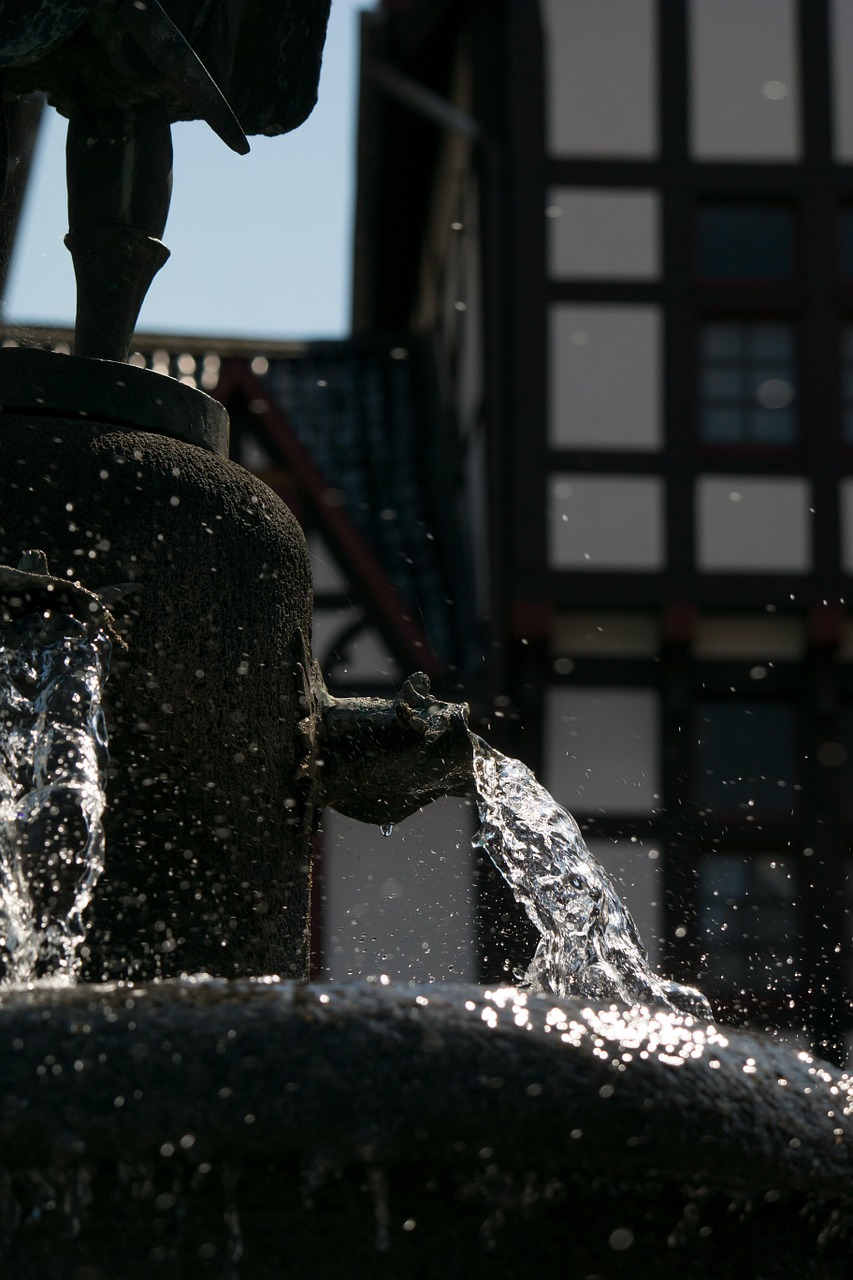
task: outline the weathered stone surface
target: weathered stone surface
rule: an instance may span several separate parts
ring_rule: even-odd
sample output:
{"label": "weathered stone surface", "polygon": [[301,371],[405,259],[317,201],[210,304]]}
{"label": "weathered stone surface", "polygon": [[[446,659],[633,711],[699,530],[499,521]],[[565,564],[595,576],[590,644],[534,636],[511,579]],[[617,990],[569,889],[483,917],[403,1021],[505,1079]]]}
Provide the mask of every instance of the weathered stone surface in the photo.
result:
{"label": "weathered stone surface", "polygon": [[[53,574],[72,577],[91,589],[116,582],[136,582],[127,653],[115,655],[106,698],[111,757],[106,825],[107,865],[93,908],[89,976],[174,973],[199,967],[226,974],[278,971],[299,977],[307,965],[308,865],[314,820],[298,788],[301,677],[310,633],[310,569],[303,535],[290,511],[269,489],[241,468],[200,448],[145,431],[58,417],[8,414],[0,418],[0,562],[15,565],[22,550],[37,547],[46,553]],[[150,378],[167,389],[169,381],[151,373]]]}
{"label": "weathered stone surface", "polygon": [[210,1275],[252,1280],[282,1275],[458,1277],[627,1278],[790,1280],[791,1275],[837,1280],[849,1275],[853,1197],[853,1097],[849,1076],[764,1038],[667,1015],[465,987],[307,986],[202,980],[143,987],[123,986],[6,996],[0,1009],[0,1157],[6,1222],[18,1208],[43,1209],[7,1236],[6,1258],[21,1276],[83,1275],[137,1280],[157,1261],[169,1277]]}

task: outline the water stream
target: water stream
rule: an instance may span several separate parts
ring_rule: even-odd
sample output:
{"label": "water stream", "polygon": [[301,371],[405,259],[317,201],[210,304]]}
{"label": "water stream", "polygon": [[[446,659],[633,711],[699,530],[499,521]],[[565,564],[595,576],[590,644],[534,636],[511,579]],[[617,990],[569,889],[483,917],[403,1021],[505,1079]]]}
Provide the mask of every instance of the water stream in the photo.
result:
{"label": "water stream", "polygon": [[104,847],[102,816],[104,807],[107,740],[100,698],[109,666],[110,640],[104,629],[85,625],[67,612],[41,608],[17,617],[7,612],[0,626],[0,970],[6,982],[23,983],[42,977],[74,982],[79,965],[78,951],[85,935],[83,916],[103,867]]}
{"label": "water stream", "polygon": [[535,954],[521,985],[560,996],[586,996],[593,999],[649,1004],[709,1017],[712,1012],[704,996],[695,989],[660,979],[653,971],[633,920],[603,870],[591,854],[573,817],[560,806],[522,762],[505,757],[472,733],[475,787],[481,824],[473,843],[486,851],[541,935]]}

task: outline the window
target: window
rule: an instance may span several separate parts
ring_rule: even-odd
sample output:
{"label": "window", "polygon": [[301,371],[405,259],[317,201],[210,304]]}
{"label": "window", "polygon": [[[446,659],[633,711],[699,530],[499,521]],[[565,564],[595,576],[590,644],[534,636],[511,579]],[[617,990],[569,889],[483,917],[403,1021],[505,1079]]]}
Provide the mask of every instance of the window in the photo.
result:
{"label": "window", "polygon": [[718,989],[743,988],[761,994],[786,994],[798,988],[800,976],[795,959],[802,946],[798,935],[796,901],[797,884],[795,868],[790,862],[769,853],[722,853],[703,857],[700,863],[699,888],[700,935],[709,977]]}
{"label": "window", "polygon": [[799,793],[795,789],[794,748],[795,722],[793,708],[779,703],[731,700],[700,703],[695,710],[695,797],[699,806],[721,814],[787,816],[795,806]]}
{"label": "window", "polygon": [[701,440],[707,444],[782,446],[794,444],[797,436],[797,382],[795,328],[792,323],[761,321],[708,321],[701,325],[699,343],[700,368],[699,417]]}
{"label": "window", "polygon": [[794,269],[794,215],[791,209],[775,206],[742,206],[730,204],[702,206],[698,216],[698,263],[700,276],[705,279],[720,280],[760,279],[765,280],[786,280],[792,276]]}

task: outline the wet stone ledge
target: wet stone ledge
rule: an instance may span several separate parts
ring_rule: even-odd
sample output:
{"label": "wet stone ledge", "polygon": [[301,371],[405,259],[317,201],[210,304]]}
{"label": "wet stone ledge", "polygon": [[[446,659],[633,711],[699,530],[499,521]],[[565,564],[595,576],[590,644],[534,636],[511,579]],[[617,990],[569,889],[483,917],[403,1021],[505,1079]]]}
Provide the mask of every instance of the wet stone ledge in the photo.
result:
{"label": "wet stone ledge", "polygon": [[764,1038],[669,1014],[470,987],[394,987],[381,982],[336,986],[197,978],[150,985],[7,991],[0,1007],[0,1256],[18,1277],[106,1280],[207,1275],[249,1280],[288,1276],[541,1277],[748,1277],[838,1280],[848,1275],[853,1215],[853,1084],[840,1071]]}

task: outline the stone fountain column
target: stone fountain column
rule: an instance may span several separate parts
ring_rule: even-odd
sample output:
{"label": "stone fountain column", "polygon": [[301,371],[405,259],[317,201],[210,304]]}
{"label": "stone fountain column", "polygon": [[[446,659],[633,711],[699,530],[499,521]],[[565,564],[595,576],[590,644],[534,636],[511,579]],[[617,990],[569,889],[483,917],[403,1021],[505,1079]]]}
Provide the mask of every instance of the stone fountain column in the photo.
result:
{"label": "stone fountain column", "polygon": [[155,976],[205,968],[226,975],[277,971],[294,977],[306,974],[309,867],[315,820],[309,785],[298,777],[305,749],[299,731],[310,645],[311,577],[304,537],[289,509],[263,484],[227,459],[227,418],[222,407],[202,393],[147,371],[114,363],[14,349],[0,352],[0,560],[14,564],[23,549],[37,546],[46,552],[51,572],[94,588],[119,581],[138,584],[125,619],[129,648],[114,655],[106,702],[111,756],[106,833],[109,855],[92,913],[86,976]]}
{"label": "stone fountain column", "polygon": [[466,708],[436,701],[424,677],[407,682],[396,700],[330,698],[311,659],[312,584],[306,541],[290,509],[264,484],[227,458],[228,423],[224,408],[201,392],[151,372],[115,362],[20,349],[0,350],[0,563],[17,564],[22,552],[36,547],[46,554],[52,576],[96,591],[111,584],[131,584],[115,626],[126,631],[126,646],[115,651],[104,700],[111,756],[105,817],[106,863],[89,912],[82,976],[89,980],[152,978],[204,971],[226,977],[270,973],[293,978],[307,977],[312,845],[325,804],[368,822],[396,822],[438,795],[465,792],[472,772]]}

